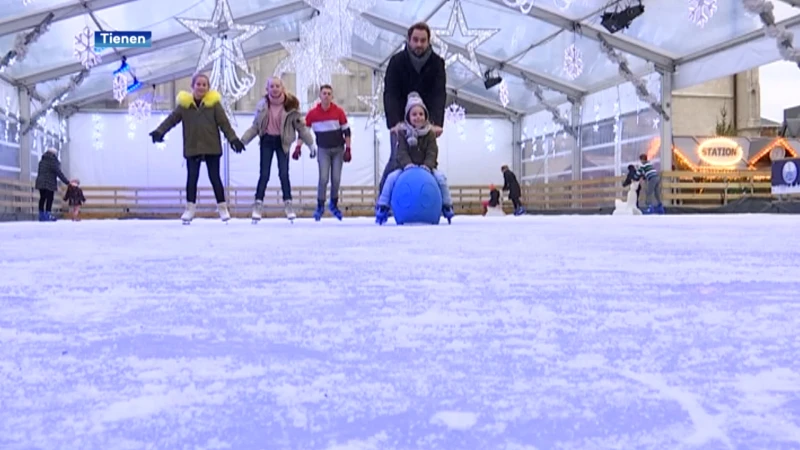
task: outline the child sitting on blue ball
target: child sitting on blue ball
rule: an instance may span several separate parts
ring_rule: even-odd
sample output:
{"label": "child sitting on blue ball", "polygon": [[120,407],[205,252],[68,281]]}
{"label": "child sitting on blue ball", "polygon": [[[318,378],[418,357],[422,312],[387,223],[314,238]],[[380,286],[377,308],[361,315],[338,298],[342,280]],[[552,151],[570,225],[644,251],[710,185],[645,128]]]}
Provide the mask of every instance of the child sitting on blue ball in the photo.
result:
{"label": "child sitting on blue ball", "polygon": [[405,112],[405,123],[403,128],[399,131],[398,144],[396,155],[398,166],[402,168],[391,172],[386,179],[378,200],[376,215],[376,223],[383,225],[388,219],[392,191],[397,180],[402,171],[414,167],[420,167],[431,172],[434,176],[441,191],[443,208],[442,212],[449,224],[454,216],[451,196],[445,175],[437,170],[438,164],[438,147],[435,134],[429,122],[428,110],[418,93],[412,91],[408,97]]}

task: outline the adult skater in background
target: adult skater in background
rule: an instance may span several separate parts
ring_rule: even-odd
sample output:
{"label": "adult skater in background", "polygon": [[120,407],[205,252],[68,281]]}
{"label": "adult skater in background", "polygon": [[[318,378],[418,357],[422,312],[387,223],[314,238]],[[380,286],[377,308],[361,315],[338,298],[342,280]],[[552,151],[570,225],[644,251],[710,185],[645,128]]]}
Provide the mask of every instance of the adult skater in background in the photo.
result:
{"label": "adult skater in background", "polygon": [[383,101],[387,125],[391,132],[390,137],[391,153],[380,182],[379,191],[381,191],[388,174],[399,168],[396,159],[396,151],[399,131],[403,129],[406,103],[410,92],[417,92],[428,109],[430,124],[437,139],[443,131],[446,96],[446,73],[444,60],[432,50],[430,45],[431,31],[427,24],[421,22],[413,25],[407,30],[407,42],[405,48],[391,57],[385,73]]}
{"label": "adult skater in background", "polygon": [[209,78],[203,74],[195,74],[191,82],[192,92],[181,91],[177,96],[177,106],[173,111],[150,135],[154,143],[163,142],[165,134],[179,123],[183,123],[183,148],[187,171],[186,194],[187,206],[181,218],[185,225],[192,221],[196,213],[197,189],[201,163],[205,161],[208,174],[216,200],[220,218],[226,222],[230,219],[230,214],[226,203],[224,189],[220,175],[222,148],[219,132],[221,130],[235,152],[239,153],[244,150],[244,144],[237,138],[221,103],[221,96],[217,91],[211,90]]}
{"label": "adult skater in background", "polygon": [[37,176],[35,182],[35,188],[39,190],[40,196],[38,206],[39,213],[38,218],[39,222],[52,221],[56,221],[55,217],[52,213],[52,208],[54,200],[55,194],[58,188],[57,184],[58,180],[67,185],[72,185],[61,169],[61,164],[58,158],[56,149],[51,147],[47,149],[42,156],[38,165]]}
{"label": "adult skater in background", "polygon": [[514,209],[514,215],[523,215],[525,212],[521,204],[521,187],[515,174],[511,171],[507,165],[503,165],[501,168],[502,174],[503,172],[504,184],[502,190],[508,192],[508,197],[512,202]]}
{"label": "adult skater in background", "polygon": [[296,217],[292,204],[291,186],[289,176],[289,151],[298,136],[310,148],[311,158],[316,157],[317,150],[311,133],[306,126],[299,109],[299,99],[286,91],[281,79],[273,76],[267,82],[265,96],[257,105],[252,125],[244,134],[241,141],[246,145],[256,137],[260,135],[260,162],[259,175],[252,214],[252,219],[255,224],[262,218],[263,202],[267,185],[269,180],[273,156],[277,156],[278,171],[285,208],[286,217],[292,222]]}
{"label": "adult skater in background", "polygon": [[[342,220],[342,214],[338,207],[338,200],[343,164],[351,161],[351,132],[345,111],[333,102],[333,91],[331,85],[322,85],[319,94],[320,102],[306,114],[305,124],[314,131],[318,151],[317,156],[319,171],[319,177],[317,199],[317,207],[314,213],[314,219],[319,222],[324,212],[327,186],[330,178],[331,192],[329,208],[331,212],[337,219]],[[296,160],[299,159],[301,150],[301,141],[298,142],[292,158]]]}

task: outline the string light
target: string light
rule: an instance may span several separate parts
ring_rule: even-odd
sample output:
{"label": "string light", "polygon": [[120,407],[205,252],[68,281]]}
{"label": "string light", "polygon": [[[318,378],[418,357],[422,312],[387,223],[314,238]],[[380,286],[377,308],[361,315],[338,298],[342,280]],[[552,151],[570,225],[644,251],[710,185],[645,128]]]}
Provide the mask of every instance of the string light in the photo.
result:
{"label": "string light", "polygon": [[384,120],[385,114],[381,102],[384,91],[384,74],[376,71],[373,76],[377,81],[375,91],[371,96],[358,95],[357,99],[369,108],[369,114],[367,122],[366,120],[365,130],[369,128],[370,126],[375,127]]}
{"label": "string light", "polygon": [[[476,51],[480,45],[499,32],[499,29],[470,29],[467,24],[460,0],[456,0],[452,9],[447,26],[443,29],[431,28],[431,42],[437,49],[436,53],[440,55],[445,61],[446,68],[458,62],[468,69],[477,77],[482,78],[483,72],[477,60]],[[449,52],[449,47],[443,38],[448,38],[453,39],[457,24],[460,34],[465,37],[469,37],[474,38],[466,44],[466,55]]]}
{"label": "string light", "polygon": [[613,123],[614,141],[615,143],[619,143],[620,139],[619,127],[620,123],[620,103],[618,99],[614,104],[614,125]]}
{"label": "string light", "polygon": [[55,13],[51,12],[46,15],[44,19],[30,31],[16,35],[13,46],[0,60],[0,73],[4,73],[7,68],[12,66],[16,63],[22,61],[27,55],[29,46],[38,40],[38,38],[49,30],[49,28],[55,17]]}
{"label": "string light", "polygon": [[484,119],[484,124],[485,142],[487,146],[488,152],[494,152],[496,149],[494,141],[494,129],[492,121],[488,119]]}
{"label": "string light", "polygon": [[500,84],[498,89],[499,95],[499,99],[503,107],[507,107],[509,103],[509,91],[507,83],[505,80],[502,80]]}
{"label": "string light", "polygon": [[594,109],[595,116],[594,121],[593,130],[595,133],[599,131],[600,112],[601,108],[600,104],[595,102]]}
{"label": "string light", "polygon": [[66,119],[62,118],[59,123],[59,127],[60,143],[64,143],[68,142],[68,128]]}
{"label": "string light", "polygon": [[693,23],[702,28],[709,22],[716,12],[718,7],[717,0],[688,0],[689,18]]}
{"label": "string light", "polygon": [[584,69],[583,56],[581,50],[577,48],[574,43],[568,46],[564,51],[563,64],[563,70],[565,74],[570,80],[574,80],[581,76]]}
{"label": "string light", "polygon": [[287,57],[281,60],[274,71],[274,75],[279,77],[287,73],[294,73],[296,77],[297,92],[306,92],[310,89],[326,84],[331,84],[333,74],[349,74],[349,72],[343,65],[333,49],[333,42],[324,35],[328,28],[321,24],[317,24],[318,17],[301,25],[300,41],[283,42],[282,45],[288,53]]}
{"label": "string light", "polygon": [[100,114],[92,114],[92,119],[93,129],[92,134],[93,148],[96,150],[101,150],[103,147],[103,137],[104,125],[102,117]]}
{"label": "string light", "polygon": [[365,19],[361,15],[375,7],[376,0],[305,0],[305,2],[321,13],[312,20],[322,24],[328,24],[324,28],[326,34],[324,38],[330,45],[331,55],[335,58],[345,58],[352,56],[352,38],[357,36],[366,42],[374,42],[378,39],[379,31],[375,25]]}
{"label": "string light", "polygon": [[97,52],[94,45],[94,34],[88,27],[84,27],[74,38],[74,55],[83,66],[87,69],[91,69],[101,63],[101,57]]}
{"label": "string light", "polygon": [[128,131],[127,135],[129,139],[133,140],[136,136],[137,123],[135,119],[130,115],[126,115],[126,121],[128,125]]}

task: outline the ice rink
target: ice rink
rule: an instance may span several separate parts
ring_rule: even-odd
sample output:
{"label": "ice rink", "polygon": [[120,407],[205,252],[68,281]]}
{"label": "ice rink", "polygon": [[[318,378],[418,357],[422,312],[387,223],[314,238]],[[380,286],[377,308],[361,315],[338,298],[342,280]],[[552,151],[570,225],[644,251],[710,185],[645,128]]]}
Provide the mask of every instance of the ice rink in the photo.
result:
{"label": "ice rink", "polygon": [[101,221],[0,224],[0,448],[60,450],[190,449],[279,450],[391,450],[796,449],[800,448],[800,223],[795,216],[456,217],[453,226],[377,227],[371,219],[266,221],[254,227],[249,221],[199,220],[187,227],[175,221]]}

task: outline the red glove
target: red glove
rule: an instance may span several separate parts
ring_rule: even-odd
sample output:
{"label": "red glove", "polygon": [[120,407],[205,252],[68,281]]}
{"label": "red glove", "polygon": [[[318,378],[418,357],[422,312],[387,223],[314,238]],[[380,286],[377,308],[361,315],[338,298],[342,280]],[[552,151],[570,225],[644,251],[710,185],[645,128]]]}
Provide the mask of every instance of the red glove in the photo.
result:
{"label": "red glove", "polygon": [[343,156],[343,160],[346,164],[347,163],[351,162],[352,158],[351,152],[351,148],[349,146],[345,148],[345,151]]}
{"label": "red glove", "polygon": [[298,160],[300,158],[301,154],[301,145],[297,145],[299,146],[296,146],[294,153],[293,151],[292,157],[294,160]]}

